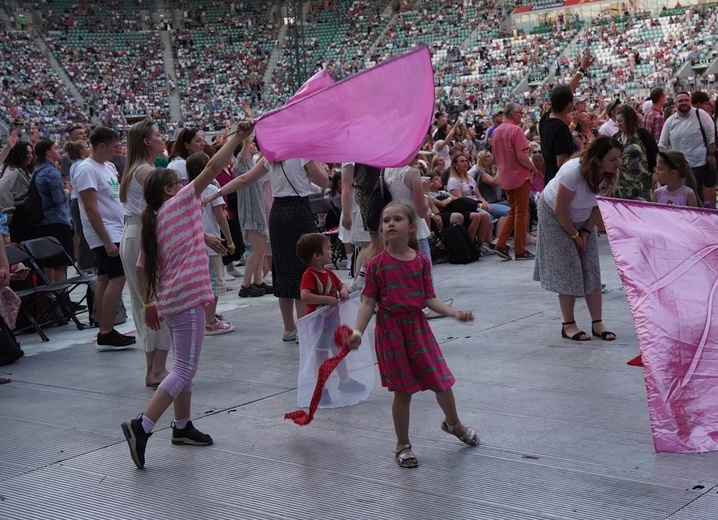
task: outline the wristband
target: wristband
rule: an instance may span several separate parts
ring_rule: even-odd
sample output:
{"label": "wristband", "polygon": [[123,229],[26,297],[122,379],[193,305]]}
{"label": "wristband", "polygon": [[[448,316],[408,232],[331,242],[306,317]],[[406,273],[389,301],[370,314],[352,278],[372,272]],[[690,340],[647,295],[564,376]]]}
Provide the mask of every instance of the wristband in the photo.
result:
{"label": "wristband", "polygon": [[230,248],[235,248],[235,244],[233,243],[229,243],[227,246],[228,250]]}
{"label": "wristband", "polygon": [[427,200],[429,198],[428,194],[424,194],[424,196]]}
{"label": "wristband", "polygon": [[582,77],[585,75],[585,70],[581,68],[580,68],[576,71],[576,75],[577,74]]}
{"label": "wristband", "polygon": [[580,233],[577,229],[574,234],[571,235],[571,239],[575,239],[575,238],[579,237]]}
{"label": "wristband", "polygon": [[157,305],[157,300],[153,300],[152,302],[147,303],[143,303],[143,305],[144,309],[149,309],[147,308],[153,307]]}
{"label": "wristband", "polygon": [[357,329],[354,329],[352,333],[352,337],[353,336],[359,337],[359,339],[362,339],[363,335],[362,332]]}

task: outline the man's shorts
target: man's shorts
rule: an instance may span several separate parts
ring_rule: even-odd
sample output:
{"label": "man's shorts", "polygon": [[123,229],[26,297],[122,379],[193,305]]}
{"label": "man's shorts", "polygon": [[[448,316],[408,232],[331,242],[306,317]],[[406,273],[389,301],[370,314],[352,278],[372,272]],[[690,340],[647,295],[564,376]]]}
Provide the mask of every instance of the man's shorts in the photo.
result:
{"label": "man's shorts", "polygon": [[[692,168],[692,172],[696,180],[696,184],[699,191],[704,187],[709,187],[707,188],[715,187],[716,183],[716,170],[711,170],[708,164],[698,167]],[[698,197],[702,200],[702,193],[697,193]]]}
{"label": "man's shorts", "polygon": [[[92,249],[96,257],[95,266],[98,272],[98,276],[102,276],[105,275],[109,279],[125,276],[120,255],[111,258],[107,253],[104,246],[96,248]],[[120,244],[115,242],[115,245],[119,248]]]}

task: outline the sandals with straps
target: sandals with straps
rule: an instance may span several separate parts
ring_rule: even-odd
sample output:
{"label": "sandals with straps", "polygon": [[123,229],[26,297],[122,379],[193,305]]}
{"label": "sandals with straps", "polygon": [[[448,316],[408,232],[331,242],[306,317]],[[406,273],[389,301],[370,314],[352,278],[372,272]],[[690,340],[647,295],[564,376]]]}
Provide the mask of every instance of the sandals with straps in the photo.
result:
{"label": "sandals with straps", "polygon": [[401,445],[398,445],[395,450],[395,459],[400,468],[414,468],[418,467],[418,460],[411,450],[412,446],[411,444],[405,444]]}
{"label": "sandals with straps", "polygon": [[598,337],[604,341],[614,341],[616,338],[616,333],[606,330],[601,333],[597,333],[595,329],[594,324],[602,322],[602,318],[598,320],[592,320],[592,332],[593,336]]}
{"label": "sandals with straps", "polygon": [[446,421],[442,421],[441,426],[441,430],[452,435],[456,437],[464,443],[470,446],[474,446],[478,445],[480,441],[479,437],[474,429],[470,427],[466,427],[465,433],[461,434],[458,433],[457,428],[460,423],[457,423],[453,425],[449,425]]}
{"label": "sandals with straps", "polygon": [[570,337],[566,334],[565,329],[565,325],[571,325],[576,323],[574,320],[569,322],[562,322],[562,326],[561,331],[562,338],[569,339],[575,341],[588,341],[592,338],[584,331],[580,331]]}

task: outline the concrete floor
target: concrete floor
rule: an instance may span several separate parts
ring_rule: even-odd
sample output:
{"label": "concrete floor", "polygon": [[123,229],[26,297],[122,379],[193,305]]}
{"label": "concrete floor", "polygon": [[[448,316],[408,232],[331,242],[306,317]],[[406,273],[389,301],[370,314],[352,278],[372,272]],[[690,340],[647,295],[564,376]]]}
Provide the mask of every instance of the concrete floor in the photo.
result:
{"label": "concrete floor", "polygon": [[[421,467],[411,470],[399,469],[393,460],[394,434],[390,414],[391,394],[379,386],[358,406],[318,411],[313,423],[303,428],[283,419],[283,414],[296,409],[298,346],[281,341],[282,326],[274,297],[238,299],[235,290],[221,300],[220,309],[238,328],[234,333],[207,338],[194,388],[194,425],[213,436],[216,444],[205,448],[171,446],[170,412],[163,417],[148,445],[146,470],[135,469],[119,426],[142,411],[153,391],[145,387],[143,350],[97,353],[91,341],[97,330],[78,331],[70,325],[46,330],[52,341],[44,344],[33,334],[19,337],[28,357],[0,370],[14,380],[0,389],[0,519],[124,519],[128,518],[219,519],[588,519],[715,519],[718,515],[718,454],[670,455],[654,453],[642,369],[625,365],[638,351],[632,320],[605,237],[600,238],[603,273],[608,292],[604,296],[604,322],[619,335],[616,342],[577,343],[561,339],[557,298],[532,281],[533,262],[502,261],[492,256],[466,266],[443,264],[434,268],[438,296],[454,298],[454,307],[475,310],[476,321],[464,325],[447,318],[430,321],[456,379],[455,392],[462,420],[479,431],[482,446],[470,448],[438,429],[442,416],[431,392],[415,396],[412,408],[411,438]],[[591,324],[583,302],[578,301],[578,324],[588,331]],[[132,319],[119,330],[133,330]]]}

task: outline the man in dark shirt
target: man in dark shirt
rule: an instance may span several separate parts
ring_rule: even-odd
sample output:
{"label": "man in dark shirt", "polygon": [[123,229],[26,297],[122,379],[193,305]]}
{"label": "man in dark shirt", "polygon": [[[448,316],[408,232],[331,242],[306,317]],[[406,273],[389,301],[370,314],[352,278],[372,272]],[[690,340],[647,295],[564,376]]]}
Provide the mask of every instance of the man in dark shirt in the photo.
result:
{"label": "man in dark shirt", "polygon": [[556,174],[563,163],[577,150],[569,128],[565,122],[566,116],[573,110],[573,93],[570,87],[566,85],[559,85],[552,90],[550,95],[551,111],[549,115],[541,124],[540,132],[541,150],[545,163],[544,185],[547,185]]}

